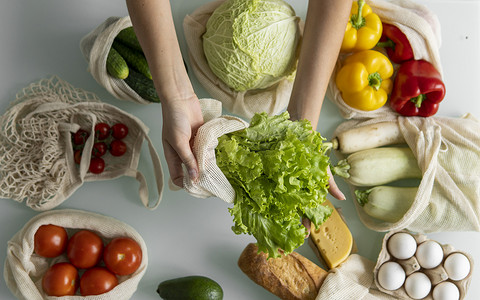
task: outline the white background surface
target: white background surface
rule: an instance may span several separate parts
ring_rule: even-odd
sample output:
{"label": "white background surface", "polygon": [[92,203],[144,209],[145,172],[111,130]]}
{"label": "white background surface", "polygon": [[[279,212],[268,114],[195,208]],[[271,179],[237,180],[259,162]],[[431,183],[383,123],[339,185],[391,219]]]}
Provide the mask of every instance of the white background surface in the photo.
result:
{"label": "white background surface", "polygon": [[[148,247],[149,267],[133,299],[159,299],[155,289],[161,281],[188,275],[205,275],[215,280],[223,287],[225,299],[275,299],[277,298],[252,282],[237,268],[237,259],[246,245],[254,239],[248,236],[237,236],[231,231],[232,219],[227,211],[228,205],[216,198],[196,199],[181,191],[174,192],[166,189],[163,201],[156,211],[149,211],[142,206],[137,194],[138,183],[132,178],[120,178],[115,180],[91,183],[86,183],[58,208],[74,208],[93,211],[114,217],[131,225],[144,237]],[[167,173],[161,143],[161,106],[157,104],[145,106],[115,99],[100,86],[87,71],[87,65],[79,49],[80,39],[110,16],[127,16],[126,4],[123,0],[81,1],[49,0],[36,1],[20,0],[2,0],[0,14],[0,110],[3,113],[18,91],[32,82],[51,75],[57,75],[77,87],[94,92],[105,102],[116,105],[142,119],[151,130],[150,136],[163,160],[164,168]],[[480,118],[479,90],[480,80],[480,1],[433,1],[423,0],[438,16],[442,25],[442,39],[441,55],[447,89],[447,95],[440,108],[439,115],[457,117],[469,112]],[[375,261],[379,252],[383,234],[369,230],[358,220],[351,198],[343,202],[331,200],[335,205],[340,206],[357,243],[360,254]],[[7,241],[32,217],[38,213],[23,205],[8,199],[1,199],[0,204],[0,261],[4,260]],[[479,264],[480,260],[480,233],[476,232],[432,233],[428,237],[470,253]],[[186,46],[183,37],[182,22],[184,17],[207,0],[174,0],[171,4],[183,53]],[[325,101],[318,129],[326,138],[330,138],[333,131],[342,121],[336,109],[329,101]],[[476,270],[466,299],[480,299],[480,272]],[[307,1],[291,1],[299,16],[304,17]],[[306,243],[297,251],[314,261],[319,262]],[[0,299],[13,299],[3,280],[0,283]],[[145,155],[140,162],[140,167],[147,177],[153,176]],[[209,97],[196,79],[192,78],[198,97]],[[341,189],[347,194],[347,186],[338,178]],[[148,180],[153,189],[153,180]]]}

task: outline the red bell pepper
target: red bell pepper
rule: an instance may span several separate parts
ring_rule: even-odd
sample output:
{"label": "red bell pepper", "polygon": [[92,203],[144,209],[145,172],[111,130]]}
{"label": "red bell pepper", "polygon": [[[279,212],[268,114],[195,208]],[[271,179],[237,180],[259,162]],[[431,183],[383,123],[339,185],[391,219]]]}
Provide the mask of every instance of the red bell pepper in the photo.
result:
{"label": "red bell pepper", "polygon": [[399,64],[405,61],[410,60],[414,58],[413,50],[408,39],[404,33],[397,27],[393,25],[382,22],[383,30],[379,43],[375,46],[385,48],[388,56],[392,62]]}
{"label": "red bell pepper", "polygon": [[434,115],[438,110],[439,104],[444,98],[446,90],[441,75],[435,67],[427,61],[423,60],[410,60],[400,65],[395,78],[392,92],[390,98],[390,104],[393,109],[402,115],[407,116],[419,116],[426,117]]}

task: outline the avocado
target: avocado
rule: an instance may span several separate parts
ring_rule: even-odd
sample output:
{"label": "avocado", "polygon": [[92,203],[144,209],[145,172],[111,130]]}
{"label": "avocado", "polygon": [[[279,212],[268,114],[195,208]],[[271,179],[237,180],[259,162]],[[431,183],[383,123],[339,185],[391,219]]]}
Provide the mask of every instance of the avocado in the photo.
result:
{"label": "avocado", "polygon": [[178,299],[187,300],[219,300],[223,299],[223,291],[220,285],[213,280],[207,277],[194,275],[194,276],[181,277],[164,281],[158,285],[157,292],[163,300],[174,300]]}

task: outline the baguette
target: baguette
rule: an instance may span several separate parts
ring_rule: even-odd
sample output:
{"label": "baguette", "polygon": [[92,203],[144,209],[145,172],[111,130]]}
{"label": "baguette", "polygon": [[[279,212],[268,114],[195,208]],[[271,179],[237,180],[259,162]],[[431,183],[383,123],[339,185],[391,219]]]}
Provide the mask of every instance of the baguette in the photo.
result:
{"label": "baguette", "polygon": [[276,258],[271,258],[267,260],[267,253],[259,252],[256,244],[250,242],[240,255],[238,265],[243,272],[253,281],[267,290],[284,300],[312,300],[316,298],[319,288],[328,274],[328,272],[324,270],[317,265],[300,254],[295,252]]}

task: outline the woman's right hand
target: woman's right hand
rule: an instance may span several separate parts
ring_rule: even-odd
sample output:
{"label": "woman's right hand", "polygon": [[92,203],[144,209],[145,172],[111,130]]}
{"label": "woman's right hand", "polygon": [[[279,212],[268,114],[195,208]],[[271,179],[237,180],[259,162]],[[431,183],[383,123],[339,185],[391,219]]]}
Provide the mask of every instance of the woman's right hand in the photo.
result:
{"label": "woman's right hand", "polygon": [[[183,187],[183,177],[188,175],[191,180],[197,180],[199,173],[197,161],[192,151],[193,139],[198,129],[203,123],[203,118],[198,97],[194,95],[184,99],[175,99],[172,101],[163,101],[162,106],[163,123],[162,138],[164,152],[170,175],[172,181],[176,186]],[[182,163],[186,167],[188,174],[183,173]]]}

